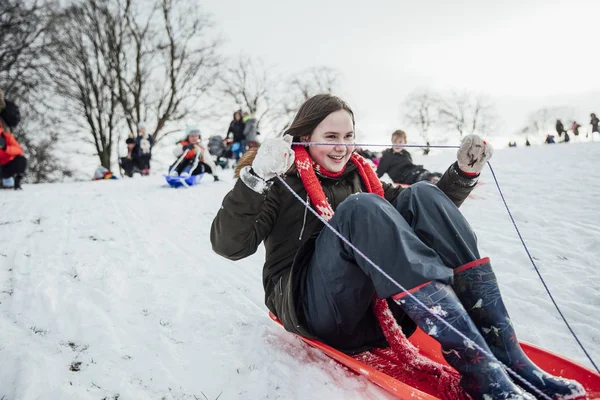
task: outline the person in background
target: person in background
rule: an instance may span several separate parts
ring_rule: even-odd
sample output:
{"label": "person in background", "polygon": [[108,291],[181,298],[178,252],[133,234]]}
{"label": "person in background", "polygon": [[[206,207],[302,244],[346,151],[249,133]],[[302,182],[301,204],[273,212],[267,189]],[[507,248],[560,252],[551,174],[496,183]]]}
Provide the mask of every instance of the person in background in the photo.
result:
{"label": "person in background", "polygon": [[397,129],[392,135],[392,148],[384,150],[381,158],[377,167],[377,175],[380,179],[386,172],[395,183],[406,184],[412,184],[421,181],[429,181],[435,183],[443,175],[436,172],[432,173],[421,166],[413,164],[412,157],[410,153],[403,147],[407,142],[406,132]]}
{"label": "person in background", "polygon": [[559,139],[563,133],[566,133],[566,131],[564,128],[564,126],[560,119],[558,119],[557,118],[555,127],[557,134],[558,132]]}
{"label": "person in background", "polygon": [[149,175],[150,171],[150,164],[152,148],[154,143],[154,138],[146,133],[146,126],[144,122],[140,122],[138,125],[138,135],[136,139],[136,144],[133,159],[136,167],[141,171],[141,175],[145,176]]}
{"label": "person in background", "polygon": [[16,191],[22,189],[21,185],[21,181],[25,174],[27,167],[27,160],[23,155],[23,150],[11,132],[17,127],[21,120],[21,116],[19,108],[14,102],[5,99],[3,91],[0,89],[0,153],[1,187],[6,188],[14,188]]}
{"label": "person in background", "polygon": [[198,175],[204,173],[212,174],[214,181],[219,181],[217,174],[217,168],[209,152],[201,143],[201,136],[199,128],[195,126],[188,126],[186,129],[186,138],[178,143],[173,152],[177,159],[169,169],[169,175],[185,177],[192,175]]}
{"label": "person in background", "polygon": [[228,130],[228,131],[225,139],[226,143],[231,135],[233,141],[231,147],[233,153],[235,157],[236,163],[240,160],[241,155],[245,153],[247,144],[246,139],[244,135],[244,123],[242,120],[242,116],[241,109],[233,113],[233,119],[230,124]]}
{"label": "person in background", "polygon": [[257,122],[255,117],[251,114],[244,111],[242,121],[244,124],[244,129],[243,133],[247,144],[247,148],[258,148],[257,136],[258,132],[257,131]]}
{"label": "person in background", "polygon": [[591,118],[590,123],[592,126],[592,139],[594,134],[595,133],[600,133],[599,126],[600,120],[596,115],[595,113],[591,113],[590,116]]}
{"label": "person in background", "polygon": [[135,150],[136,142],[132,136],[126,139],[127,152],[127,156],[119,158],[119,163],[124,172],[127,177],[132,177],[134,173],[135,165],[133,158],[134,148]]}

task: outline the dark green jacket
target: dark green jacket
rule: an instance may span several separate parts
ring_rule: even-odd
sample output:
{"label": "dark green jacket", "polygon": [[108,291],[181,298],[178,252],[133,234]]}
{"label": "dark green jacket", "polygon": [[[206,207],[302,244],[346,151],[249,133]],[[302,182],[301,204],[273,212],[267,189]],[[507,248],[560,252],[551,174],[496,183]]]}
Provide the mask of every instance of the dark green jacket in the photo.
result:
{"label": "dark green jacket", "polygon": [[[303,322],[302,309],[303,299],[299,298],[301,284],[304,280],[304,269],[314,250],[315,239],[324,226],[300,201],[276,178],[266,194],[258,194],[246,186],[241,180],[237,181],[234,187],[224,198],[222,206],[212,224],[211,231],[211,243],[215,252],[231,260],[239,260],[255,253],[260,243],[264,241],[266,252],[266,258],[263,270],[263,281],[266,305],[282,322],[286,330],[310,337]],[[349,163],[343,175],[334,179],[318,175],[326,197],[334,210],[344,200],[351,194],[365,191],[355,165]],[[476,184],[476,180],[462,175],[454,164],[445,173],[436,185],[459,207]],[[284,179],[302,199],[307,199],[307,193],[296,170],[292,170]],[[387,184],[383,184],[386,200],[392,202],[403,189]]]}

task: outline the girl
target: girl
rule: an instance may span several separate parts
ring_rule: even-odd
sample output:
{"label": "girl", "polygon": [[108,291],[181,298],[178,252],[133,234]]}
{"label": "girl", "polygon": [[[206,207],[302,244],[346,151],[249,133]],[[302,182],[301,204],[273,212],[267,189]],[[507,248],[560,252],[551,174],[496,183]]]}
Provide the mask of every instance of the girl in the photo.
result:
{"label": "girl", "polygon": [[[198,175],[202,173],[209,173],[213,175],[214,181],[220,180],[216,174],[216,167],[209,152],[202,146],[201,141],[200,130],[194,126],[188,126],[186,129],[186,139],[179,142],[172,153],[179,159],[168,169],[171,176],[183,176]],[[183,156],[184,157],[180,162],[179,158]]]}
{"label": "girl", "polygon": [[[225,198],[211,228],[211,240],[214,252],[235,261],[253,254],[261,242],[265,244],[266,260],[263,272],[266,305],[281,321],[288,331],[315,338],[346,352],[358,351],[381,344],[382,333],[371,307],[374,297],[392,299],[410,319],[396,315],[406,332],[411,320],[442,344],[444,357],[461,375],[461,386],[475,399],[534,399],[516,385],[494,358],[484,355],[452,330],[440,323],[348,246],[301,204],[275,176],[281,176],[301,198],[306,199],[323,218],[382,269],[428,307],[439,309],[448,323],[504,363],[517,369],[526,380],[556,399],[583,393],[578,383],[549,375],[531,362],[521,350],[502,300],[489,259],[479,256],[475,235],[458,208],[475,185],[480,172],[493,153],[491,146],[475,135],[466,136],[458,152],[458,158],[436,184],[421,182],[404,189],[381,183],[363,158],[353,153],[355,133],[354,114],[344,101],[330,94],[313,96],[303,104],[283,138],[266,140],[257,152],[247,154],[241,162],[240,178]],[[325,142],[329,145],[291,146],[292,142]]]}

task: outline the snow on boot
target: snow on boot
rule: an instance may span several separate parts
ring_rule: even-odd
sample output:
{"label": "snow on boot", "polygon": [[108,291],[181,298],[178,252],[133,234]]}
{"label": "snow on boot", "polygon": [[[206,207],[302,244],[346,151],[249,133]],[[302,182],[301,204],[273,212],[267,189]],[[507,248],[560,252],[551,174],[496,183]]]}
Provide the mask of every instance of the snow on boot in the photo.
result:
{"label": "snow on boot", "polygon": [[[468,394],[475,400],[531,400],[536,399],[521,389],[513,383],[501,364],[495,359],[483,353],[424,309],[414,300],[404,292],[392,297],[421,329],[440,343],[442,347],[442,352],[447,362],[461,374],[461,385]],[[432,281],[418,287],[412,294],[433,312],[444,319],[453,327],[471,340],[484,350],[491,353],[485,341],[450,286],[438,282]]]}
{"label": "snow on boot", "polygon": [[[527,381],[551,398],[563,400],[585,398],[586,393],[584,389],[578,382],[551,375],[541,369],[528,358],[519,345],[516,334],[501,296],[497,280],[487,257],[470,263],[456,269],[453,287],[456,294],[468,312],[471,318],[480,331],[495,357],[506,365],[510,367]],[[529,388],[523,385],[523,388],[537,395]]]}

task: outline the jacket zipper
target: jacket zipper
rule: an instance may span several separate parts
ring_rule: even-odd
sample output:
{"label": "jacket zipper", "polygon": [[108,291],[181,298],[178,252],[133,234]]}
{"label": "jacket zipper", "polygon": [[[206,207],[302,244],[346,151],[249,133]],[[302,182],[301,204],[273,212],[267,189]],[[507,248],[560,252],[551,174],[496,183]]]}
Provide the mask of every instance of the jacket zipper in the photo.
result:
{"label": "jacket zipper", "polygon": [[301,240],[305,227],[307,219],[307,214],[309,205],[309,196],[307,193],[306,204],[304,214],[303,223],[299,238],[299,240]]}

